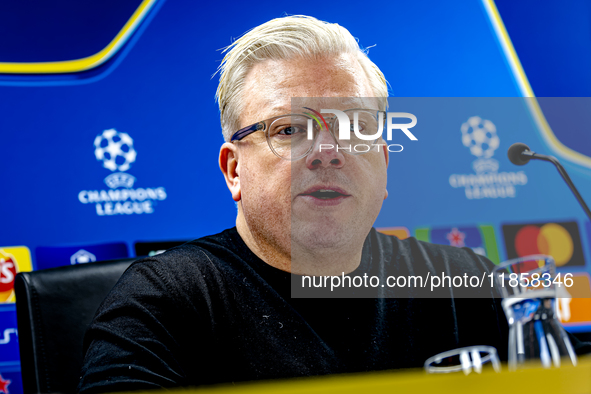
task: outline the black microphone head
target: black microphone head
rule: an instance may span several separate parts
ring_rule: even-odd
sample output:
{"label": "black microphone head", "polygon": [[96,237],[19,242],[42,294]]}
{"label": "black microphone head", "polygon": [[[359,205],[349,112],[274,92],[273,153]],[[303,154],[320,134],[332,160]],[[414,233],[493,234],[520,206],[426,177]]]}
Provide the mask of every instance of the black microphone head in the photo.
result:
{"label": "black microphone head", "polygon": [[530,157],[524,156],[521,154],[525,151],[530,151],[530,148],[526,144],[520,143],[513,143],[508,150],[508,157],[511,162],[515,165],[521,166],[526,164],[530,161]]}

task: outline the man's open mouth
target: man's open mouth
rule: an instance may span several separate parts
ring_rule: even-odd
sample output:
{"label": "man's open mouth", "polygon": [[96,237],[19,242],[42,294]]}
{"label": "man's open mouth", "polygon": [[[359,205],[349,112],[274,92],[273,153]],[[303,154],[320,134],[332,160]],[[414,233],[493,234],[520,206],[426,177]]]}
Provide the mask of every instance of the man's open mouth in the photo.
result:
{"label": "man's open mouth", "polygon": [[306,196],[311,196],[319,199],[324,200],[334,199],[342,197],[348,197],[349,195],[343,190],[336,188],[312,188],[301,194],[301,195]]}
{"label": "man's open mouth", "polygon": [[341,196],[345,196],[342,193],[331,190],[319,190],[317,191],[309,194],[307,194],[320,199],[329,199],[336,198]]}

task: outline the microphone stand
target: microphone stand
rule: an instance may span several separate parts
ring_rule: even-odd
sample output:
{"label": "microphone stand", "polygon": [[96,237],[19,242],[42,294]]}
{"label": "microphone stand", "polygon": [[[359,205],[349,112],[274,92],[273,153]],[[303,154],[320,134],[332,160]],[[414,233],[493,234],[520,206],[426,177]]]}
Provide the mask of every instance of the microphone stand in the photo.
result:
{"label": "microphone stand", "polygon": [[526,150],[522,152],[521,151],[521,155],[526,156],[530,159],[536,159],[544,161],[550,162],[555,165],[558,171],[573,193],[585,212],[591,222],[591,211],[579,193],[566,171],[560,163],[555,157],[536,153],[530,150]]}

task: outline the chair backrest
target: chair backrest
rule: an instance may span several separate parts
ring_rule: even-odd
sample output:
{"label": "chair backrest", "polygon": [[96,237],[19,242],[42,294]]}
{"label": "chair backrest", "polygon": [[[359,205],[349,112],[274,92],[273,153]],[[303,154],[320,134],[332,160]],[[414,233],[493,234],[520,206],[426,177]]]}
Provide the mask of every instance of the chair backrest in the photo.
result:
{"label": "chair backrest", "polygon": [[59,392],[64,393],[75,393],[83,360],[82,347],[84,334],[100,304],[127,268],[136,258],[123,259],[61,267],[37,271],[19,273],[15,280],[16,306],[24,394]]}

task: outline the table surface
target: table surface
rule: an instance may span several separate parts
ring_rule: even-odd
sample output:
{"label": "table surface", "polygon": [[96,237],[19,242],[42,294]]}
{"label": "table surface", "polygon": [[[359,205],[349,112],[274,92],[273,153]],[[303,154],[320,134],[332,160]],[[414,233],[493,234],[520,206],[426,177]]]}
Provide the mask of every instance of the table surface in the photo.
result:
{"label": "table surface", "polygon": [[259,382],[252,382],[187,389],[172,390],[173,393],[209,393],[213,394],[252,393],[271,393],[288,394],[303,393],[307,394],[326,393],[418,393],[457,394],[464,393],[493,394],[503,394],[516,392],[537,394],[548,393],[591,393],[591,356],[580,358],[577,366],[565,366],[558,368],[545,369],[535,366],[531,366],[510,373],[506,365],[502,365],[502,372],[496,373],[491,369],[484,370],[481,374],[471,373],[466,376],[462,373],[440,374],[428,374],[422,370],[402,370],[340,375]]}

